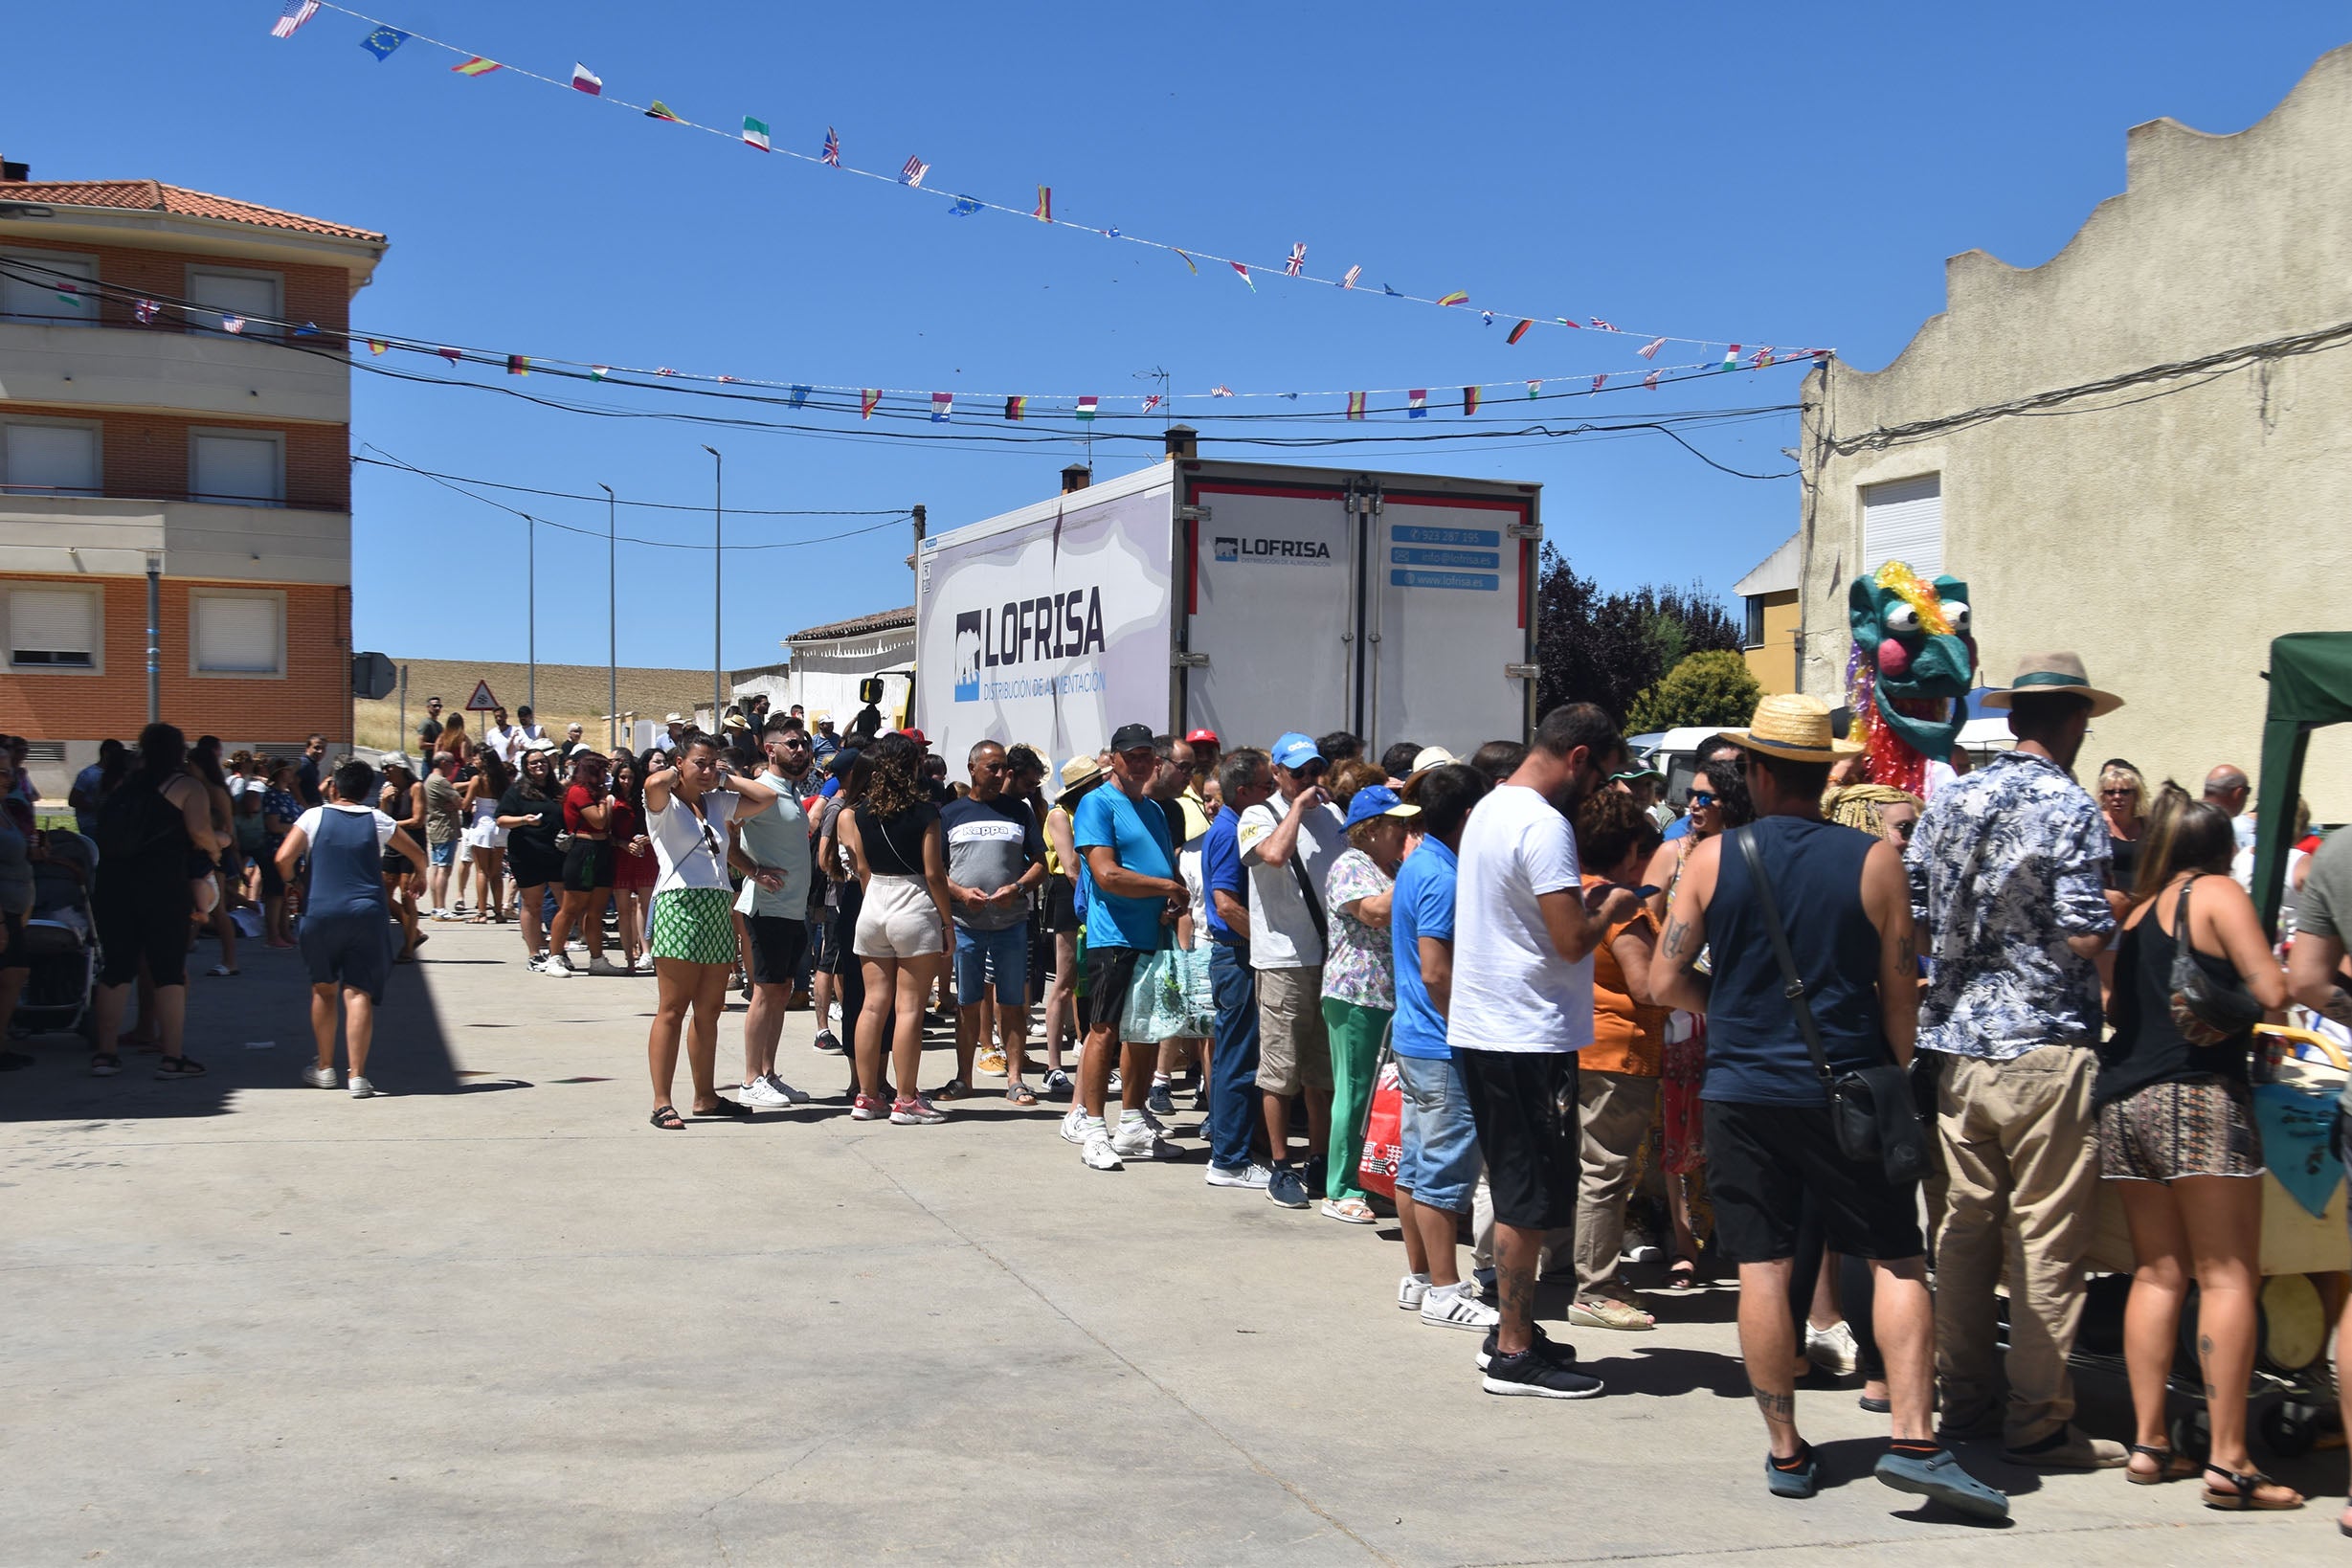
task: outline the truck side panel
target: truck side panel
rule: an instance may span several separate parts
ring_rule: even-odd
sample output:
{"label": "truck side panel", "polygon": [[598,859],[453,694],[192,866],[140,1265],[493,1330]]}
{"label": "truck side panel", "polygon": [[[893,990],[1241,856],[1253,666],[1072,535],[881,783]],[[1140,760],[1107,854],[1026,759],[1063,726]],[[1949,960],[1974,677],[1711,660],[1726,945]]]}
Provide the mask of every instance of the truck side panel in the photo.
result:
{"label": "truck side panel", "polygon": [[1191,525],[1188,651],[1208,661],[1187,671],[1183,724],[1215,729],[1226,746],[1266,746],[1288,729],[1316,734],[1353,726],[1353,595],[1355,533],[1344,488],[1202,479],[1189,485],[1191,505],[1208,509],[1208,518]]}
{"label": "truck side panel", "polygon": [[1370,570],[1373,682],[1363,719],[1378,748],[1401,739],[1445,747],[1464,756],[1485,740],[1524,738],[1527,682],[1507,675],[1506,667],[1530,660],[1524,587],[1534,542],[1511,536],[1511,525],[1533,521],[1533,498],[1420,493],[1387,488],[1377,515]]}

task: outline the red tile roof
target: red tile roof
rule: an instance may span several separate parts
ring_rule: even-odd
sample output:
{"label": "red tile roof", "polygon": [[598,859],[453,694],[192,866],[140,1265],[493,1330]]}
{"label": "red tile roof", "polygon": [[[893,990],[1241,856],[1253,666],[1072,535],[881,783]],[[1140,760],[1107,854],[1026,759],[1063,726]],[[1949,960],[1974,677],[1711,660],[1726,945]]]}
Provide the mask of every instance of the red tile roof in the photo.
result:
{"label": "red tile roof", "polygon": [[792,634],[784,640],[788,643],[815,640],[846,638],[914,627],[916,608],[909,606],[806,628]]}
{"label": "red tile roof", "polygon": [[0,199],[65,206],[151,211],[217,219],[333,237],[381,242],[385,235],[271,208],[148,180],[63,182],[0,182]]}

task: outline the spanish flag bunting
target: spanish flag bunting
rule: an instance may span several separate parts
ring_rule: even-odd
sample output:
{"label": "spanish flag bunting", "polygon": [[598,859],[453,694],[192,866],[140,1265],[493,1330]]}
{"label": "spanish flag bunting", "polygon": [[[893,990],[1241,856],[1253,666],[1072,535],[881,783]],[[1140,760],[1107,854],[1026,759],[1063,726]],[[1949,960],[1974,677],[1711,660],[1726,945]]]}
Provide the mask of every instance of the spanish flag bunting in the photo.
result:
{"label": "spanish flag bunting", "polygon": [[657,98],[644,112],[645,117],[674,123],[683,123],[680,118]]}
{"label": "spanish flag bunting", "polygon": [[879,389],[861,389],[861,418],[869,418],[880,400],[882,393]]}
{"label": "spanish flag bunting", "polygon": [[1467,303],[1469,297],[1465,291],[1453,291],[1440,297],[1436,302],[1443,307]]}
{"label": "spanish flag bunting", "polygon": [[473,77],[480,77],[503,68],[501,63],[482,56],[474,56],[451,68],[453,73]]}
{"label": "spanish flag bunting", "polygon": [[1348,394],[1348,401],[1346,417],[1352,420],[1360,420],[1366,418],[1366,393],[1362,392],[1353,392]]}
{"label": "spanish flag bunting", "polygon": [[1012,395],[1007,398],[1004,413],[1004,418],[1009,421],[1020,421],[1024,419],[1027,400],[1026,395]]}
{"label": "spanish flag bunting", "polygon": [[506,367],[508,374],[519,375],[527,375],[529,371],[529,358],[519,354],[510,354],[507,358]]}
{"label": "spanish flag bunting", "polygon": [[389,345],[385,340],[371,338],[366,341],[370,354],[379,357],[387,351]]}
{"label": "spanish flag bunting", "polygon": [[1424,418],[1427,413],[1425,389],[1413,389],[1408,393],[1408,418]]}
{"label": "spanish flag bunting", "polygon": [[1038,201],[1033,215],[1041,222],[1052,223],[1051,198],[1052,194],[1049,187],[1041,185],[1038,189]]}
{"label": "spanish flag bunting", "polygon": [[1092,422],[1096,416],[1099,399],[1096,395],[1088,394],[1078,397],[1075,414],[1078,420],[1088,423]]}
{"label": "spanish flag bunting", "polygon": [[1516,324],[1508,335],[1506,344],[1514,345],[1522,339],[1532,326],[1532,319],[1523,319]]}
{"label": "spanish flag bunting", "polygon": [[1463,390],[1463,413],[1467,415],[1475,414],[1479,407],[1481,392],[1477,386],[1465,386]]}

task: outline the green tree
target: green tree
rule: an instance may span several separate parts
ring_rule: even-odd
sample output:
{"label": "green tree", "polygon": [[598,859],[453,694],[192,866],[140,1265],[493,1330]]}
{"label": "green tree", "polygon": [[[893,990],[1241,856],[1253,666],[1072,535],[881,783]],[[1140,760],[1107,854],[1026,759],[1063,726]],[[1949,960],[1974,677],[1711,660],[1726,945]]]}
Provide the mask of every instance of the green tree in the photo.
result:
{"label": "green tree", "polygon": [[1630,732],[1644,732],[1688,727],[1733,727],[1747,724],[1762,693],[1740,653],[1723,651],[1694,653],[1679,661],[1663,678],[1640,693],[1632,703],[1624,728]]}
{"label": "green tree", "polygon": [[1690,654],[1712,650],[1737,650],[1742,633],[1722,603],[1695,582],[1685,588],[1646,585],[1629,591],[1602,592],[1593,579],[1579,575],[1555,547],[1543,547],[1538,583],[1538,716],[1567,702],[1594,702],[1614,717],[1624,720],[1637,696]]}

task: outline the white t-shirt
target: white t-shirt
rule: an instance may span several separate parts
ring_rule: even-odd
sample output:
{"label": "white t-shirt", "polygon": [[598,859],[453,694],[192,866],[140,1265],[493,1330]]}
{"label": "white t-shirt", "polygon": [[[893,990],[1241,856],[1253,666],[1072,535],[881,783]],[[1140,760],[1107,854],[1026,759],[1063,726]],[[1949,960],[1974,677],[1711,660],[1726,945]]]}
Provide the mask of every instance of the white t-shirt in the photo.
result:
{"label": "white t-shirt", "polygon": [[1560,1053],[1576,1051],[1594,1041],[1593,962],[1590,955],[1572,965],[1557,955],[1537,903],[1538,895],[1566,890],[1580,897],[1579,868],[1572,828],[1564,816],[1534,789],[1507,784],[1497,787],[1472,810],[1460,845],[1453,964],[1447,1042],[1453,1049]]}
{"label": "white t-shirt", "polygon": [[648,812],[648,830],[660,867],[654,894],[680,888],[712,888],[731,891],[726,862],[729,819],[738,798],[729,791],[716,790],[706,792],[700,800],[707,820],[708,838],[705,833],[705,815],[699,815],[675,793],[662,810]]}
{"label": "white t-shirt", "polygon": [[1333,863],[1347,847],[1342,816],[1329,802],[1305,815],[1301,822],[1291,862],[1277,866],[1265,863],[1254,850],[1277,829],[1288,810],[1279,796],[1244,811],[1237,823],[1237,844],[1247,878],[1251,967],[1257,970],[1318,967],[1324,960],[1323,945],[1307,906],[1294,865],[1302,862],[1319,902]]}
{"label": "white t-shirt", "polygon": [[316,843],[325,812],[330,809],[354,814],[366,814],[374,817],[379,850],[386,846],[397,826],[394,819],[381,811],[370,806],[357,806],[341,802],[332,802],[307,809],[298,818],[295,826],[305,835],[307,841]]}

